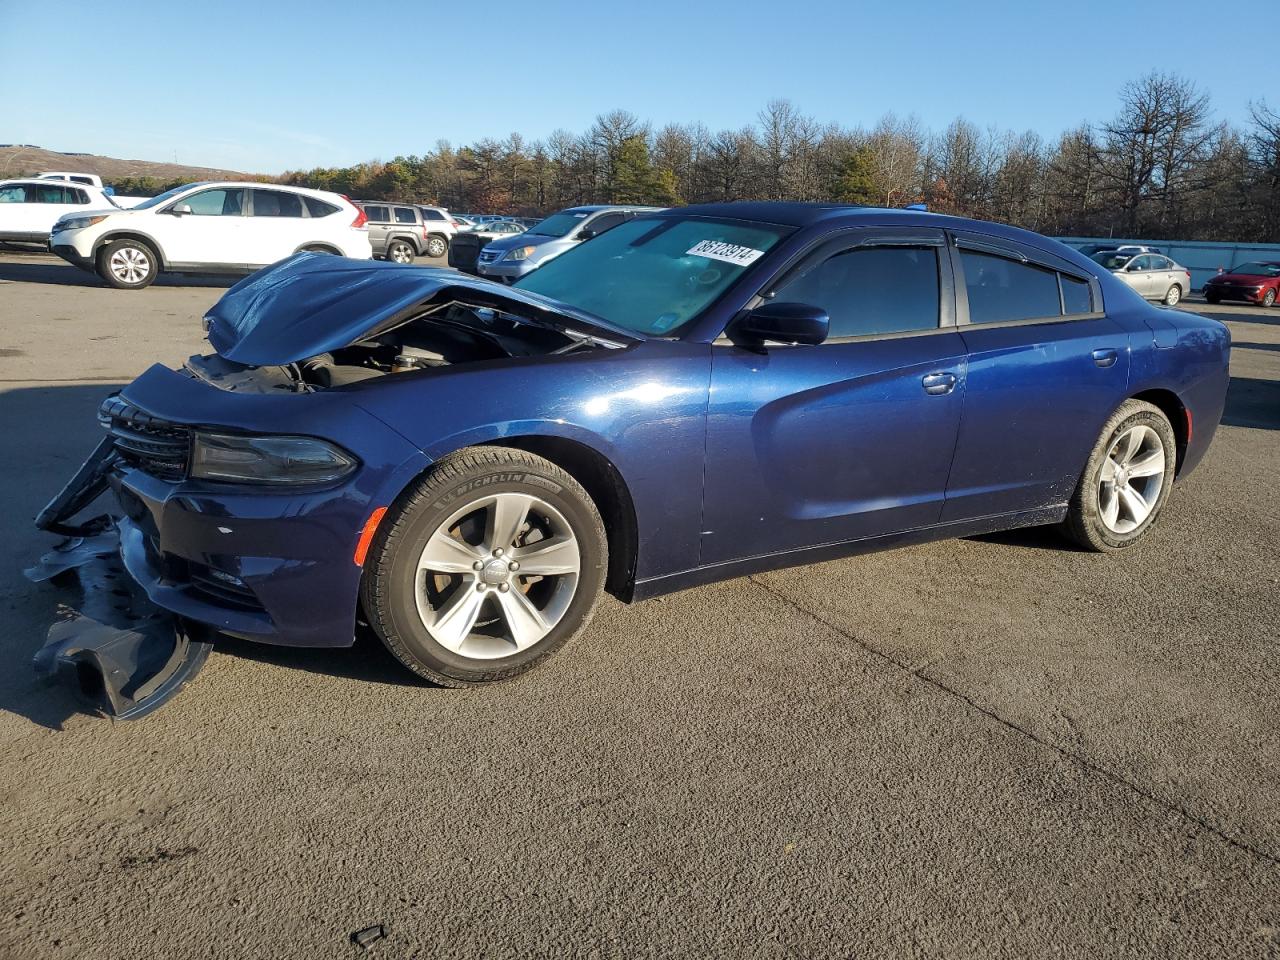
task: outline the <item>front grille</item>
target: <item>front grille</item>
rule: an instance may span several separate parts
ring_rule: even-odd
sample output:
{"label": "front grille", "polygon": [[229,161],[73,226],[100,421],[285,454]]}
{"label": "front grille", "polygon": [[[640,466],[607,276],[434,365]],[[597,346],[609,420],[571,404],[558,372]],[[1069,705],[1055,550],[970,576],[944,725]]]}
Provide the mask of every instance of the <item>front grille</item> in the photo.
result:
{"label": "front grille", "polygon": [[182,480],[186,474],[191,442],[191,431],[188,427],[159,419],[145,412],[116,395],[108,398],[99,409],[99,420],[112,436],[117,453],[128,463],[158,478],[170,481]]}
{"label": "front grille", "polygon": [[478,258],[479,262],[487,263],[491,263],[497,260],[500,256],[500,252],[483,250],[480,253]]}

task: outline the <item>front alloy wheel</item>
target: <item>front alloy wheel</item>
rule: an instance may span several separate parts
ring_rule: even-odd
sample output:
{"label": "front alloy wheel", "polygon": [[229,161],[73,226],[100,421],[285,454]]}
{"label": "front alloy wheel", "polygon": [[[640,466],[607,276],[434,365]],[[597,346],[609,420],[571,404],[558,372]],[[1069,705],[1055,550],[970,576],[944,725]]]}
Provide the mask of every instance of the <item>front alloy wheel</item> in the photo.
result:
{"label": "front alloy wheel", "polygon": [[110,243],[103,248],[98,259],[98,273],[108,284],[121,289],[141,289],[151,284],[158,273],[158,263],[155,254],[145,245],[137,241],[122,240]]}
{"label": "front alloy wheel", "polygon": [[390,651],[415,673],[451,687],[514,677],[553,653],[583,629],[602,591],[607,561],[607,542],[595,503],[569,474],[545,459],[514,449],[481,447],[461,451],[439,461],[384,517],[371,550],[362,583],[362,604],[367,618]]}

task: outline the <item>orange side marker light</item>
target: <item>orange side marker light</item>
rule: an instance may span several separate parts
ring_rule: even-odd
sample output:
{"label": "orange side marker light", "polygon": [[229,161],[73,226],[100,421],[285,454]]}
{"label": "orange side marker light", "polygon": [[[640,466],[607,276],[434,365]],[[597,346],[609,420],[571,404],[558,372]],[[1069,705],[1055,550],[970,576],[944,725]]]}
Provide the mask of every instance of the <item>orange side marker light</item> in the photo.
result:
{"label": "orange side marker light", "polygon": [[382,519],[386,512],[387,507],[379,507],[371,513],[362,530],[356,546],[353,559],[356,566],[363,567],[372,540]]}

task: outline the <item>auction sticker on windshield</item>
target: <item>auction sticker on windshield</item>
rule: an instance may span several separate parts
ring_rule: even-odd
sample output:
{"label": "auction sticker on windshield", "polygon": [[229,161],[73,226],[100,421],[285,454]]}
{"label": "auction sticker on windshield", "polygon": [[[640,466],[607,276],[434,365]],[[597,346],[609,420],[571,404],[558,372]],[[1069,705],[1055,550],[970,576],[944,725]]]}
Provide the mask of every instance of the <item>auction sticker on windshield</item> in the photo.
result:
{"label": "auction sticker on windshield", "polygon": [[738,265],[745,266],[750,264],[763,255],[763,251],[748,247],[715,240],[705,240],[699,242],[687,251],[687,255],[694,255]]}

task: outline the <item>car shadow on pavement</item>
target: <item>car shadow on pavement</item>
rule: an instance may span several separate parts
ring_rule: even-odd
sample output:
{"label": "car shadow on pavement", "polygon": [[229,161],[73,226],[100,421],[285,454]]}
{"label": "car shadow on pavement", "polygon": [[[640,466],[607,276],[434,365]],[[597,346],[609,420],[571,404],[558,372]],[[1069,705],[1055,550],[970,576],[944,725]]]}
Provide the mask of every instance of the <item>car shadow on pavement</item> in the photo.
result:
{"label": "car shadow on pavement", "polygon": [[[33,258],[29,263],[10,260],[0,261],[0,281],[79,286],[92,286],[108,288],[107,284],[96,275],[66,263],[50,262],[45,258]],[[239,280],[240,276],[194,276],[166,274],[158,277],[153,285],[161,287],[229,287]]]}
{"label": "car shadow on pavement", "polygon": [[358,628],[355,642],[351,647],[328,648],[310,648],[275,646],[220,635],[213,646],[216,652],[258,662],[346,679],[397,686],[436,686],[426,680],[418,677],[396,660],[374,634],[366,628]]}
{"label": "car shadow on pavement", "polygon": [[[1232,377],[1229,385],[1226,405],[1221,422],[1225,425],[1274,430],[1280,429],[1280,380]],[[1276,345],[1264,345],[1277,350]]]}

